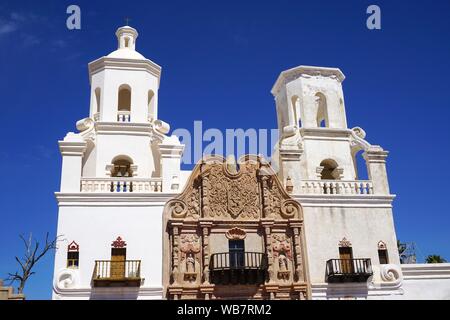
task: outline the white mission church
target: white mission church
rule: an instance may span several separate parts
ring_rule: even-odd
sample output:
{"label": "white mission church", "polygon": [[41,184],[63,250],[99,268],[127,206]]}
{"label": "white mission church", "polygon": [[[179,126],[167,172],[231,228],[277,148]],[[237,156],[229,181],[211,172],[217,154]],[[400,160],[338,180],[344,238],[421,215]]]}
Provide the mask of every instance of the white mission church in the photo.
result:
{"label": "white mission church", "polygon": [[[400,264],[393,218],[392,204],[395,196],[390,192],[386,167],[387,151],[366,141],[364,130],[358,127],[348,129],[342,87],[345,75],[337,68],[301,66],[281,72],[272,89],[275,100],[280,139],[271,163],[261,157],[249,155],[234,161],[213,155],[204,157],[191,172],[179,169],[184,148],[176,136],[168,136],[169,126],[158,118],[158,95],[161,67],[136,51],[137,30],[126,25],[117,30],[118,50],[89,63],[91,99],[88,117],[77,122],[78,133],[69,132],[59,144],[62,157],[61,187],[56,196],[59,208],[57,234],[65,236],[56,253],[53,286],[53,299],[407,299],[450,299],[450,264]],[[361,151],[366,162],[368,180],[358,179],[356,156]]]}

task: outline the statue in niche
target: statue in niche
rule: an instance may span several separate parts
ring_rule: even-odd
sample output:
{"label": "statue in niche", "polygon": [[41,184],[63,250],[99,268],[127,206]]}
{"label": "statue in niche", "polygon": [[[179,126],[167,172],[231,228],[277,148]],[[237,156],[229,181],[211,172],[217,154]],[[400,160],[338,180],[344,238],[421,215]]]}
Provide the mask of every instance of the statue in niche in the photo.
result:
{"label": "statue in niche", "polygon": [[199,271],[201,268],[198,258],[198,254],[200,253],[201,245],[199,236],[195,234],[183,234],[180,238],[181,263],[180,264],[181,269],[179,271],[182,276],[182,282],[186,284],[193,284],[199,281]]}
{"label": "statue in niche", "polygon": [[279,255],[278,259],[279,267],[279,271],[284,272],[288,271],[288,260],[284,252],[281,252]]}
{"label": "statue in niche", "polygon": [[186,269],[187,273],[195,273],[195,258],[194,258],[192,253],[189,253],[186,258]]}

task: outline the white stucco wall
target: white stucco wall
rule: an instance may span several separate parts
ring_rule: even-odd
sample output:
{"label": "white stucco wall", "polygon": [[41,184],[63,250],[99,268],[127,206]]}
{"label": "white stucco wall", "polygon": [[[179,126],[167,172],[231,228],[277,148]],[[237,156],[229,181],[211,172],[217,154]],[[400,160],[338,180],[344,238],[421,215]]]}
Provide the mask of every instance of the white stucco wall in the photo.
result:
{"label": "white stucco wall", "polygon": [[403,277],[403,283],[402,287],[404,291],[403,299],[428,300],[450,300],[450,263],[443,263],[441,264],[414,264],[402,265]]}
{"label": "white stucco wall", "polygon": [[[128,69],[121,70],[107,69],[92,76],[92,90],[91,95],[95,95],[95,88],[99,87],[101,90],[101,97],[100,120],[108,122],[117,121],[118,103],[118,96],[119,88],[123,85],[128,85],[131,89],[131,121],[138,123],[143,123],[148,122],[149,111],[148,102],[148,91],[151,90],[155,93],[153,98],[157,101],[159,81],[156,77],[143,70],[137,70],[131,71]],[[91,107],[92,113],[95,107]]]}
{"label": "white stucco wall", "polygon": [[[54,292],[54,298],[70,297],[71,290],[79,293],[79,298],[91,298],[91,283],[95,260],[111,260],[111,244],[119,235],[127,243],[126,260],[141,260],[141,276],[144,280],[140,289],[144,291],[150,289],[160,292],[158,297],[162,298],[162,252],[163,222],[162,218],[163,202],[150,203],[149,197],[142,197],[127,200],[115,205],[111,198],[103,203],[98,202],[94,204],[71,202],[70,205],[65,204],[60,207],[58,218],[58,233],[64,241],[60,242],[55,258],[55,281],[58,282],[58,274],[66,268],[67,258],[67,245],[73,241],[80,245],[79,262],[79,268],[74,270],[76,274],[76,280],[70,284],[68,293],[60,288],[61,296]],[[119,289],[112,288],[109,297],[123,298]],[[148,202],[145,204],[138,204],[144,201]]]}
{"label": "white stucco wall", "polygon": [[354,180],[356,176],[355,167],[351,153],[349,139],[342,139],[338,140],[334,138],[332,134],[329,134],[329,139],[319,138],[314,138],[310,137],[303,139],[304,151],[301,161],[302,166],[306,167],[307,176],[302,179],[319,179],[316,170],[320,165],[323,160],[330,159],[334,160],[338,165],[338,167],[343,169],[343,175],[342,180]]}
{"label": "white stucco wall", "polygon": [[152,161],[153,157],[153,153],[150,144],[150,136],[139,135],[130,133],[131,134],[127,134],[97,134],[96,145],[96,177],[107,177],[105,169],[106,165],[110,165],[115,157],[122,155],[128,156],[133,160],[133,164],[137,166],[137,174],[136,178],[148,178],[152,177],[155,170],[155,163]]}
{"label": "white stucco wall", "polygon": [[378,242],[382,241],[386,243],[390,263],[399,264],[399,260],[394,226],[392,218],[391,208],[358,207],[341,207],[337,206],[334,207],[324,204],[315,207],[307,205],[303,207],[306,242],[309,266],[309,274],[313,283],[325,283],[326,261],[330,259],[339,259],[339,243],[344,237],[352,243],[353,258],[370,258],[374,272],[375,280],[380,281],[379,271]]}

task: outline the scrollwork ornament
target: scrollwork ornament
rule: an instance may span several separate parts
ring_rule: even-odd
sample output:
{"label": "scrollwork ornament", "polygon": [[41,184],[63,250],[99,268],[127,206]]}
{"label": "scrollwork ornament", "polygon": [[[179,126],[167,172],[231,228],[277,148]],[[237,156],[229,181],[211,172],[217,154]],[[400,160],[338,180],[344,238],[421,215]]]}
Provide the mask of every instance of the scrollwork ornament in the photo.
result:
{"label": "scrollwork ornament", "polygon": [[386,282],[398,282],[402,281],[402,274],[401,270],[399,266],[394,264],[387,264],[385,265],[381,265],[380,276],[381,274],[381,279]]}
{"label": "scrollwork ornament", "polygon": [[187,208],[186,204],[182,201],[178,200],[174,200],[169,204],[170,208],[170,215],[174,218],[182,218],[186,217],[188,211]]}
{"label": "scrollwork ornament", "polygon": [[300,212],[299,206],[297,202],[296,201],[291,199],[287,199],[282,202],[281,209],[281,213],[282,217],[287,219],[292,218],[298,217]]}

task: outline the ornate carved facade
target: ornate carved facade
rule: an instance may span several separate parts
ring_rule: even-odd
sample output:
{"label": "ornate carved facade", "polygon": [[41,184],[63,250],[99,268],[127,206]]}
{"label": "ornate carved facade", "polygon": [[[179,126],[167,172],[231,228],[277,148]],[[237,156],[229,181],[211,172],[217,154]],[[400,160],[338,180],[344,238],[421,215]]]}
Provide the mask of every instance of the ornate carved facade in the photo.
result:
{"label": "ornate carved facade", "polygon": [[166,263],[165,264],[166,292],[168,299],[195,298],[306,299],[310,297],[310,288],[306,271],[302,210],[301,205],[288,195],[269,164],[259,157],[245,156],[239,163],[239,169],[235,164],[220,157],[211,156],[197,164],[183,192],[177,197],[166,204],[164,214],[167,224],[167,238],[165,242]]}

